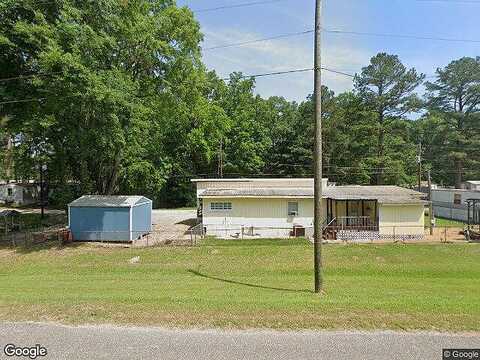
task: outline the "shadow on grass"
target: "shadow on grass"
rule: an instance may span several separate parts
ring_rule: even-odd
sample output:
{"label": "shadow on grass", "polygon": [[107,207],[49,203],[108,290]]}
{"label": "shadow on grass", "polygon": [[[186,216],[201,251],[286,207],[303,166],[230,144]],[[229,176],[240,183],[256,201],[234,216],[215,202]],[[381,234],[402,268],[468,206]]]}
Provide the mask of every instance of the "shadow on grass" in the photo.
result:
{"label": "shadow on grass", "polygon": [[305,289],[292,289],[276,287],[265,286],[261,285],[242,282],[237,281],[218,277],[205,274],[195,270],[189,269],[188,272],[194,275],[205,278],[222,282],[230,284],[240,285],[248,287],[280,291],[284,292],[303,293],[313,293],[313,291]]}

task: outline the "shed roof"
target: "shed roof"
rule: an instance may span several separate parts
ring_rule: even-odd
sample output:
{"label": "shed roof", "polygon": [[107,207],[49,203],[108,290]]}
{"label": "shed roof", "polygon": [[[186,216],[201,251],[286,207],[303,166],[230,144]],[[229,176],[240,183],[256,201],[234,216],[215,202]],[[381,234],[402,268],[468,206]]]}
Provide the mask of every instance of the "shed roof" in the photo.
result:
{"label": "shed roof", "polygon": [[21,213],[19,211],[15,210],[11,210],[5,209],[7,210],[0,211],[0,218],[11,217],[15,217],[21,215]]}
{"label": "shed roof", "polygon": [[[338,200],[378,200],[379,203],[390,204],[422,204],[426,202],[420,198],[425,195],[424,194],[408,189],[396,186],[330,186],[324,189],[323,197]],[[240,189],[208,189],[199,196],[203,198],[218,197],[223,197],[227,198],[231,197],[248,198],[254,197],[281,198],[313,198],[314,194],[314,189],[310,187],[306,188],[297,188],[293,189],[283,188],[262,188]]]}
{"label": "shed roof", "polygon": [[[206,178],[202,179],[193,179],[190,181],[194,183],[209,182],[217,182],[221,183],[236,182],[253,182],[251,183],[260,182],[273,182],[271,183],[280,182],[284,182],[288,181],[292,182],[299,181],[314,181],[314,178]],[[328,180],[326,177],[322,180]]]}
{"label": "shed roof", "polygon": [[113,196],[91,195],[85,195],[70,203],[69,206],[74,207],[120,207],[122,208],[127,207],[127,208],[142,204],[147,202],[151,202],[151,200],[145,197],[141,196]]}

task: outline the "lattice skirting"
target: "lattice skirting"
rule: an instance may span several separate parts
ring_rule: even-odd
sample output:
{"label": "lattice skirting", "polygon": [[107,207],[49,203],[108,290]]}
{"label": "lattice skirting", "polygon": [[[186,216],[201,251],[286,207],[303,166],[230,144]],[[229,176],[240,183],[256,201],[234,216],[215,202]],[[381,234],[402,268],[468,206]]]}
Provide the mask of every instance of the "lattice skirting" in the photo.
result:
{"label": "lattice skirting", "polygon": [[396,235],[390,234],[384,234],[380,236],[381,241],[382,240],[391,241],[410,241],[423,240],[425,236],[424,234],[394,234]]}
{"label": "lattice skirting", "polygon": [[379,240],[380,236],[379,232],[373,231],[355,231],[345,230],[341,230],[337,232],[337,240],[357,242],[366,242],[374,240]]}
{"label": "lattice skirting", "polygon": [[409,241],[420,240],[424,239],[424,234],[395,234],[397,235],[389,234],[381,234],[376,231],[360,231],[340,230],[337,234],[337,240],[345,241],[358,242],[365,242],[378,240],[391,241]]}

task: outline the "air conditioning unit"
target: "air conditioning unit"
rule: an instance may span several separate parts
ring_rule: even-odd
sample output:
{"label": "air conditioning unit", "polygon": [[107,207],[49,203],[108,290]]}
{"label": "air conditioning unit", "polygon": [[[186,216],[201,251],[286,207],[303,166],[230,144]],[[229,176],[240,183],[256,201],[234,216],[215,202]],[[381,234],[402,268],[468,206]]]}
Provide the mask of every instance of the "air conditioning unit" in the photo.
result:
{"label": "air conditioning unit", "polygon": [[291,211],[289,214],[289,216],[298,216],[298,212],[296,211]]}

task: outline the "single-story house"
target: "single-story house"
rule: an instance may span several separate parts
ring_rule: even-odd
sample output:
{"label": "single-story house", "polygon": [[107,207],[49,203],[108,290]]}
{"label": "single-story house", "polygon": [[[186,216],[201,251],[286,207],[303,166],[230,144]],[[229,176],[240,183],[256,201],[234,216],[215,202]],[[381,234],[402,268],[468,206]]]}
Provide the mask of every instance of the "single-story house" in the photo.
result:
{"label": "single-story house", "polygon": [[480,191],[480,181],[478,180],[468,180],[470,181],[466,181],[462,184],[462,188],[466,190],[469,190]]}
{"label": "single-story house", "polygon": [[68,205],[68,225],[72,235],[73,241],[132,241],[137,239],[143,235],[150,233],[152,229],[152,221],[151,217],[152,209],[152,201],[146,197],[140,196],[111,196],[85,195],[74,201]]}
{"label": "single-story house", "polygon": [[[197,185],[198,213],[206,234],[222,238],[255,237],[313,236],[314,194],[313,179],[197,179],[192,181]],[[424,234],[424,209],[427,202],[422,200],[423,194],[416,191],[395,186],[330,186],[327,179],[323,179],[323,206],[325,237],[349,240],[362,240],[382,238],[411,239],[422,238]]]}
{"label": "single-story house", "polygon": [[468,211],[467,200],[472,199],[480,199],[480,190],[455,189],[445,188],[439,188],[432,190],[432,203],[435,216],[455,220],[467,222],[468,220]]}
{"label": "single-story house", "polygon": [[0,183],[0,204],[12,205],[19,206],[29,205],[33,204],[37,202],[39,197],[39,193],[37,185],[32,182],[10,182],[6,183]]}

